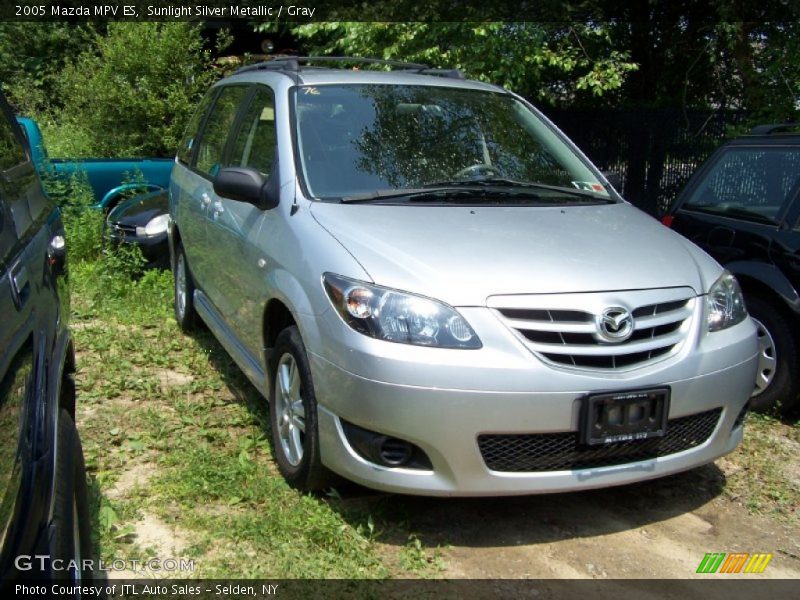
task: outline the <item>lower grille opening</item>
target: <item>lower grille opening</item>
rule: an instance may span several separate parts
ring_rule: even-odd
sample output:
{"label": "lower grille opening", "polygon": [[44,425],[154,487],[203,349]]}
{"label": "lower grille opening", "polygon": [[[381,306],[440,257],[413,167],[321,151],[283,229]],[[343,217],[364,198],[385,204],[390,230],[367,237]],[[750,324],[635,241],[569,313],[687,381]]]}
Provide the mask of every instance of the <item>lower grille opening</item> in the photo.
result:
{"label": "lower grille opening", "polygon": [[505,472],[534,472],[583,469],[617,465],[651,459],[681,452],[701,445],[707,441],[717,426],[722,410],[719,408],[705,412],[669,420],[665,437],[612,443],[599,446],[580,445],[578,432],[534,434],[483,434],[478,437],[478,445],[485,464],[491,470]]}
{"label": "lower grille opening", "polygon": [[626,354],[612,355],[589,355],[546,353],[541,354],[552,362],[570,366],[607,369],[613,369],[627,367],[648,361],[668,354],[675,347],[673,345],[652,350]]}
{"label": "lower grille opening", "polygon": [[361,457],[373,463],[386,467],[419,469],[424,470],[432,470],[432,465],[429,458],[422,449],[408,441],[365,429],[341,419],[342,427],[350,445]]}

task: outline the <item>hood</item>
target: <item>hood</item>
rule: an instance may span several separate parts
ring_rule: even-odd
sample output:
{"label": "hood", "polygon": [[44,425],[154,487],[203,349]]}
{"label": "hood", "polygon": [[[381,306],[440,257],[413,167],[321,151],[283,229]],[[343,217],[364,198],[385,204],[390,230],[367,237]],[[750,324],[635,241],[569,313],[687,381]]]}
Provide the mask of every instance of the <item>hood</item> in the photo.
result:
{"label": "hood", "polygon": [[587,292],[688,286],[703,294],[722,269],[701,250],[654,219],[627,204],[547,207],[450,206],[414,205],[337,204],[316,202],[311,209],[313,217],[352,254],[377,284],[421,294],[458,306],[483,306],[491,295]]}
{"label": "hood", "polygon": [[168,192],[163,189],[138,195],[123,201],[108,213],[108,221],[119,225],[130,226],[144,226],[154,217],[169,212],[168,201]]}

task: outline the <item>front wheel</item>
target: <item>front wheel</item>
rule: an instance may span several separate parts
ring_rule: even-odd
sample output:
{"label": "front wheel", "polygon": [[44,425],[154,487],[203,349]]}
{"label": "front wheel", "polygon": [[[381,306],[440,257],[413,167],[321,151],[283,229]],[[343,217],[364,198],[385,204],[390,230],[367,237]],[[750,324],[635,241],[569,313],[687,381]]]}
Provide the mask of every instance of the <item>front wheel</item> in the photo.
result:
{"label": "front wheel", "polygon": [[184,249],[181,243],[178,243],[175,254],[175,262],[173,271],[174,279],[174,306],[175,318],[181,330],[185,332],[190,332],[195,328],[196,322],[196,314],[193,302],[194,286],[191,274],[189,270]]}
{"label": "front wheel", "polygon": [[93,558],[92,550],[91,529],[85,467],[81,443],[74,423],[67,411],[62,408],[59,413],[53,508],[53,522],[54,533],[51,544],[51,554],[53,566],[59,565],[59,570],[51,572],[53,579],[64,579],[76,582],[92,579],[92,572],[83,569],[84,560]]}
{"label": "front wheel", "polygon": [[800,392],[800,365],[798,365],[798,354],[797,341],[792,329],[792,325],[787,319],[781,309],[760,297],[748,296],[746,300],[747,309],[756,326],[759,345],[759,359],[755,385],[750,404],[754,410],[765,411],[777,408],[784,413],[798,406]]}
{"label": "front wheel", "polygon": [[274,456],[280,472],[290,485],[304,491],[315,491],[323,489],[330,484],[333,475],[321,464],[317,418],[317,407],[309,364],[303,342],[296,326],[285,328],[277,337],[270,373],[271,388],[270,403],[270,419]]}

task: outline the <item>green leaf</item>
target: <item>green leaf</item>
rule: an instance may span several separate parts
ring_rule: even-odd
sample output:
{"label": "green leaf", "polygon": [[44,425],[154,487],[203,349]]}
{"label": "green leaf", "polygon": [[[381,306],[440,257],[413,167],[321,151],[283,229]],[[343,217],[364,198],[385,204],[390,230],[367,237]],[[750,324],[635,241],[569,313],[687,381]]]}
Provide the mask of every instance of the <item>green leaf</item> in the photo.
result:
{"label": "green leaf", "polygon": [[110,531],[112,527],[119,519],[117,514],[108,502],[103,502],[99,510],[98,518],[101,529],[106,532]]}

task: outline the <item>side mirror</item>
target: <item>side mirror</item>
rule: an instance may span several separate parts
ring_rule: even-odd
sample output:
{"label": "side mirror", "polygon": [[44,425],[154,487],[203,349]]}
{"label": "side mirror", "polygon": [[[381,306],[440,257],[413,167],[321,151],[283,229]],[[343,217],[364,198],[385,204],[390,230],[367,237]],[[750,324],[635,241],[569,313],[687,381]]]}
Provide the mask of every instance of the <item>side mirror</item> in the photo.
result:
{"label": "side mirror", "polygon": [[615,190],[620,193],[622,192],[623,182],[621,177],[618,173],[609,171],[603,171],[602,174]]}
{"label": "side mirror", "polygon": [[228,167],[220,170],[215,177],[213,185],[214,191],[217,195],[237,201],[248,203],[264,210],[274,208],[278,203],[277,186],[274,185],[274,176],[267,179],[257,170],[244,167]]}

